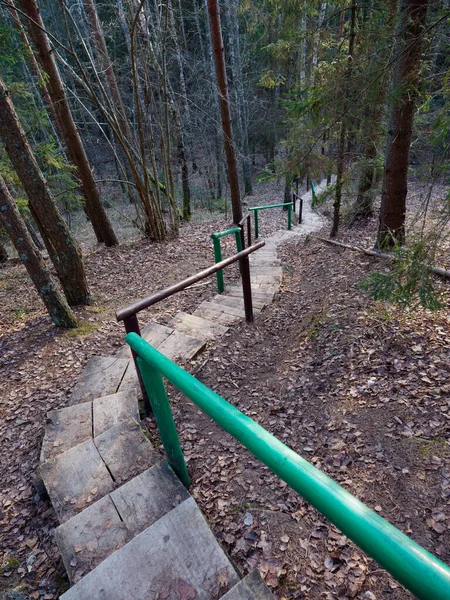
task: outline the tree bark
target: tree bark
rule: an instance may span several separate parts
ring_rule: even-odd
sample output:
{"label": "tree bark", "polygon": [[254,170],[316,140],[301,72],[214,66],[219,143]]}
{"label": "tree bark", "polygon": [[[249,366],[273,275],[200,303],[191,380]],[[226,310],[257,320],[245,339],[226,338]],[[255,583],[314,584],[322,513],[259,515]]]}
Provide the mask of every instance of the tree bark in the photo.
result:
{"label": "tree bark", "polygon": [[336,186],[334,208],[332,230],[331,228],[330,237],[336,237],[338,232],[340,219],[340,214],[342,195],[343,179],[345,167],[345,150],[347,134],[347,130],[349,99],[351,82],[352,78],[355,32],[356,16],[356,0],[352,0],[351,8],[348,58],[346,72],[344,78],[344,98],[343,113],[339,141],[337,161]]}
{"label": "tree bark", "polygon": [[0,264],[6,263],[9,257],[6,248],[0,240]]}
{"label": "tree bark", "polygon": [[83,304],[89,304],[90,298],[81,251],[77,243],[72,237],[66,224],[59,212],[47,187],[45,179],[39,167],[28,143],[13,106],[4,83],[0,77],[0,138],[3,142],[9,158],[28,196],[30,211],[40,231],[63,288],[65,294],[70,305]]}
{"label": "tree bark", "polygon": [[233,218],[234,224],[238,225],[242,218],[242,210],[234,144],[231,123],[230,106],[227,81],[223,42],[220,21],[220,12],[218,0],[208,0],[208,9],[215,66],[216,70],[217,85],[221,115],[222,126],[224,137],[224,145],[227,163],[228,177],[230,188]]}
{"label": "tree bark", "polygon": [[41,298],[44,303],[53,322],[56,326],[72,328],[77,326],[76,319],[65,299],[58,289],[32,240],[16,206],[2,178],[0,176],[0,221],[8,234],[20,257]]}
{"label": "tree bark", "polygon": [[400,0],[395,49],[396,55],[392,85],[392,91],[383,180],[377,246],[381,248],[387,248],[404,243],[408,168],[417,87],[419,82],[422,51],[422,37],[427,15],[428,0]]}
{"label": "tree bark", "polygon": [[47,87],[56,115],[56,126],[65,143],[67,155],[70,161],[75,166],[80,188],[86,204],[86,211],[92,223],[98,241],[103,242],[108,246],[118,245],[118,241],[104,208],[78,131],[73,118],[47,35],[44,30],[44,24],[35,0],[19,0],[20,7],[27,16],[27,26],[29,34],[37,53],[38,59],[43,70],[48,76]]}
{"label": "tree bark", "polygon": [[122,98],[115,73],[109,55],[101,24],[99,20],[94,0],[83,0],[84,5],[91,30],[93,42],[97,52],[98,57],[101,63],[103,72],[107,80],[112,102],[116,111],[120,130],[125,137],[129,137],[129,126]]}

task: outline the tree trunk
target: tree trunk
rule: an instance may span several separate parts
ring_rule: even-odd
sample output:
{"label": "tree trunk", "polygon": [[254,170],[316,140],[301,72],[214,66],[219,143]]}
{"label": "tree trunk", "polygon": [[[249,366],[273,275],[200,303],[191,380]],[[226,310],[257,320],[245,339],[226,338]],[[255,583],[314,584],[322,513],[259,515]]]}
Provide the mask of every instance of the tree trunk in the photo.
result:
{"label": "tree trunk", "polygon": [[56,326],[72,328],[77,326],[76,319],[65,299],[58,289],[31,238],[16,206],[2,178],[0,176],[0,221],[7,232],[39,294],[46,307],[53,322]]}
{"label": "tree trunk", "polygon": [[404,243],[408,168],[415,102],[420,73],[422,49],[422,38],[427,14],[428,0],[400,0],[398,23],[396,34],[396,62],[394,66],[390,112],[386,149],[377,245],[381,248],[387,248]]}
{"label": "tree trunk", "polygon": [[240,139],[240,150],[242,157],[242,170],[244,185],[244,194],[253,194],[252,179],[252,168],[250,155],[248,129],[248,106],[244,84],[238,22],[236,0],[230,0],[224,4],[227,6],[228,26],[228,33],[230,52],[233,85],[235,90],[237,119]]}
{"label": "tree trunk", "polygon": [[115,109],[120,130],[125,137],[129,137],[129,126],[124,107],[122,98],[115,73],[108,52],[101,24],[99,20],[94,0],[83,0],[84,5],[89,23],[93,40],[97,55],[102,66],[102,70],[107,80],[112,102]]}
{"label": "tree trunk", "polygon": [[[9,257],[6,248],[0,240],[0,264],[2,264],[6,263]],[[1,215],[1,211],[0,213]]]}
{"label": "tree trunk", "polygon": [[242,210],[235,152],[231,124],[230,108],[223,43],[220,20],[220,12],[218,0],[208,0],[208,9],[214,58],[216,71],[217,85],[221,115],[222,126],[224,137],[224,145],[227,163],[228,177],[230,188],[233,217],[234,224],[238,225],[242,218]]}
{"label": "tree trunk", "polygon": [[65,143],[68,158],[76,168],[80,188],[86,204],[86,211],[90,218],[98,241],[103,242],[108,246],[113,246],[119,244],[101,201],[85,151],[71,112],[61,79],[48,38],[44,30],[44,25],[37,5],[34,0],[19,0],[20,6],[24,13],[28,16],[27,23],[28,31],[37,52],[38,59],[43,70],[48,76],[47,87],[56,115],[57,122],[55,124]]}
{"label": "tree trunk", "polygon": [[9,158],[23,186],[28,197],[30,210],[34,219],[38,226],[51,259],[54,265],[68,301],[70,305],[83,304],[89,304],[90,298],[81,252],[77,243],[72,237],[68,228],[60,214],[47,187],[45,179],[38,165],[24,134],[3,81],[0,78],[0,111],[1,119],[0,138],[3,142]]}
{"label": "tree trunk", "polygon": [[344,79],[344,98],[343,113],[341,121],[341,127],[338,150],[337,161],[336,186],[332,228],[330,233],[330,237],[336,237],[339,229],[340,213],[342,195],[343,179],[345,167],[345,152],[348,116],[347,113],[349,105],[350,88],[352,80],[353,58],[354,50],[356,15],[356,0],[352,0],[351,9],[348,58],[346,71]]}

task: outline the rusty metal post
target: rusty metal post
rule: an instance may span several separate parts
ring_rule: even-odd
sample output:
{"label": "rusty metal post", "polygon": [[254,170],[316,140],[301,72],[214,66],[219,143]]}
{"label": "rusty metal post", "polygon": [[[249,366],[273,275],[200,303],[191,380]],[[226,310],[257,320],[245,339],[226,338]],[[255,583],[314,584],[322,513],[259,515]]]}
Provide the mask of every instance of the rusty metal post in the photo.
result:
{"label": "rusty metal post", "polygon": [[[254,318],[253,314],[252,293],[251,286],[250,267],[249,256],[247,255],[239,260],[243,293],[244,307],[246,319],[247,322],[253,322]],[[240,233],[242,246],[245,247],[245,239],[244,228],[242,225]],[[250,219],[250,215],[248,215],[248,219]],[[249,236],[251,232],[248,230]],[[250,246],[250,239],[249,244]]]}
{"label": "rusty metal post", "polygon": [[299,200],[299,224],[303,223],[302,222],[303,203],[303,197],[300,197]]}
{"label": "rusty metal post", "polygon": [[[140,371],[137,361],[137,356],[136,352],[132,348],[132,355],[134,363],[135,368],[138,376],[139,383],[142,394],[146,415],[148,416],[152,414],[152,409]],[[127,334],[133,332],[141,336],[140,329],[138,319],[136,313],[123,319],[125,329]]]}

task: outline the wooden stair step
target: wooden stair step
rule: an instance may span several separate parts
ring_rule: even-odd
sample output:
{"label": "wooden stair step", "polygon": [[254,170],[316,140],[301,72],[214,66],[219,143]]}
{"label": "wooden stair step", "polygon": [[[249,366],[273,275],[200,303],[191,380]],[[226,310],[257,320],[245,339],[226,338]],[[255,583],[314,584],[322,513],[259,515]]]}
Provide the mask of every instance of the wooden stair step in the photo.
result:
{"label": "wooden stair step", "polygon": [[62,596],[60,600],[121,600],[125,599],[142,600],[171,599],[216,600],[238,583],[238,577],[230,562],[214,537],[208,525],[193,499],[189,498],[164,516],[110,556]]}
{"label": "wooden stair step", "polygon": [[114,489],[114,482],[92,439],[90,439],[45,462],[40,465],[40,473],[59,521],[64,522],[88,506]]}
{"label": "wooden stair step", "polygon": [[[149,343],[159,351],[172,360],[177,359],[190,360],[196,356],[206,345],[206,341],[185,334],[172,328],[161,325],[157,323],[151,323],[146,326],[142,332],[142,336]],[[119,391],[124,391],[132,389],[137,390],[139,386],[137,374],[135,367],[134,362],[130,360],[130,364],[124,376],[120,386]]]}
{"label": "wooden stair step", "polygon": [[66,521],[120,485],[144,471],[160,460],[158,453],[156,453],[137,422],[133,418],[119,423],[93,439],[88,440],[45,462],[40,465],[40,473],[60,523]]}
{"label": "wooden stair step", "polygon": [[237,321],[240,317],[230,315],[225,313],[220,310],[216,310],[212,307],[207,305],[207,303],[203,302],[197,308],[194,312],[194,316],[198,316],[205,319],[210,320],[223,325],[230,325]]}
{"label": "wooden stair step", "polygon": [[[252,299],[254,299],[261,303],[267,304],[272,302],[275,292],[273,286],[266,286],[266,288],[259,286],[252,286]],[[242,287],[240,284],[230,284],[226,286],[225,291],[226,295],[232,295],[241,297],[243,296]]]}
{"label": "wooden stair step", "polygon": [[126,391],[117,393],[112,395],[100,397],[95,399],[92,404],[93,422],[93,435],[95,437],[103,433],[108,429],[120,422],[131,418],[139,422],[139,412],[137,396],[135,390],[128,390]]}
{"label": "wooden stair step", "polygon": [[243,308],[228,306],[220,301],[220,297],[215,296],[214,301],[205,301],[200,304],[200,306],[204,306],[207,308],[233,316],[237,318],[245,318],[245,312]]}
{"label": "wooden stair step", "polygon": [[136,535],[140,533],[189,497],[188,493],[165,461],[161,461],[90,506],[61,525],[55,531],[55,536],[70,582],[74,584]]}
{"label": "wooden stair step", "polygon": [[[226,293],[221,295],[217,295],[211,300],[214,302],[219,301],[220,304],[238,308],[244,311],[244,303],[243,294],[228,294]],[[255,298],[252,293],[252,302],[253,308],[259,311],[265,306],[265,302]]]}
{"label": "wooden stair step", "polygon": [[41,449],[40,462],[42,463],[62,453],[79,444],[92,438],[93,427],[92,416],[92,406],[91,402],[87,402],[47,412],[47,417],[45,431]]}
{"label": "wooden stair step", "polygon": [[96,399],[92,402],[87,402],[48,412],[44,437],[41,450],[40,461],[42,463],[63,453],[75,446],[100,434],[117,423],[131,417],[139,421],[139,415],[137,395],[133,390],[125,393],[118,393]]}
{"label": "wooden stair step", "polygon": [[[145,326],[141,331],[141,337],[147,341],[151,345],[156,348],[157,348],[172,334],[173,330],[172,328],[152,322]],[[129,358],[131,358],[131,350],[127,343],[121,350],[120,354]]]}
{"label": "wooden stair step", "polygon": [[115,357],[111,357],[93,356],[88,362],[82,374],[81,378],[74,387],[71,392],[70,401],[71,405],[83,402],[91,401],[98,397],[113,394],[117,392],[128,365],[129,360]]}
{"label": "wooden stair step", "polygon": [[229,328],[198,316],[181,311],[174,316],[170,322],[170,326],[177,330],[189,336],[211,340],[222,336],[227,332]]}
{"label": "wooden stair step", "polygon": [[160,459],[159,455],[154,449],[152,445],[144,434],[138,422],[133,419],[130,419],[119,423],[94,438],[94,442],[101,457],[105,463],[117,487],[157,463]]}
{"label": "wooden stair step", "polygon": [[159,352],[160,352],[172,360],[177,358],[185,360],[191,360],[205,347],[206,341],[189,336],[177,330],[173,330],[170,336],[161,344],[157,348]]}
{"label": "wooden stair step", "polygon": [[257,570],[254,570],[233,587],[232,589],[223,596],[221,600],[274,600],[274,596],[264,582]]}

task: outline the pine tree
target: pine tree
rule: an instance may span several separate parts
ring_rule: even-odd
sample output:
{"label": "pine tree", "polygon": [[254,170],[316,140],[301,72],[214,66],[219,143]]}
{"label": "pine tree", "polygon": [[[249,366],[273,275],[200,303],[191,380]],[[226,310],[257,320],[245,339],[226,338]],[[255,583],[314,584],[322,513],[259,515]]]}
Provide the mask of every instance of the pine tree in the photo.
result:
{"label": "pine tree", "polygon": [[386,149],[377,245],[381,248],[392,247],[397,244],[403,244],[405,237],[406,200],[409,159],[415,103],[420,73],[422,50],[422,43],[428,5],[428,0],[400,0],[395,49],[396,53],[390,102],[390,114]]}
{"label": "pine tree", "polygon": [[50,257],[54,265],[65,294],[70,305],[85,304],[90,304],[90,296],[81,251],[77,243],[73,238],[54,201],[47,186],[45,179],[38,165],[26,138],[3,80],[0,77],[0,138],[4,145],[9,158],[24,188],[28,198],[30,211],[39,229]]}
{"label": "pine tree", "polygon": [[65,299],[52,279],[43,259],[33,242],[24,222],[2,178],[0,176],[0,222],[10,238],[19,256],[35,286],[53,321],[56,326],[72,328],[77,326],[76,319]]}

